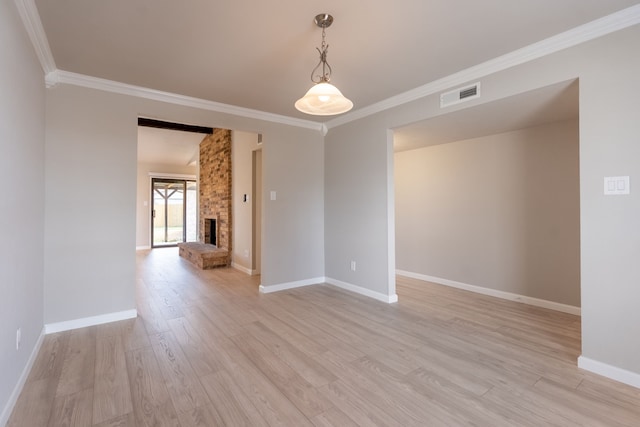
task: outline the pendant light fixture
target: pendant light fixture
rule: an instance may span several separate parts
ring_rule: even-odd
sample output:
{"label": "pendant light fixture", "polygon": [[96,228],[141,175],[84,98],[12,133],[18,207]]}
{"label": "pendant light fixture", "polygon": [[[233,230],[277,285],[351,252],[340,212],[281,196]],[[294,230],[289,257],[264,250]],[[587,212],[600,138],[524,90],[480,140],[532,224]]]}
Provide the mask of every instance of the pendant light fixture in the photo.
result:
{"label": "pendant light fixture", "polygon": [[[296,101],[295,108],[302,112],[313,115],[333,115],[343,113],[352,109],[353,103],[343,95],[335,86],[330,83],[331,74],[332,70],[326,59],[329,45],[325,43],[325,30],[333,23],[333,17],[328,14],[320,14],[315,17],[315,22],[318,27],[322,28],[322,43],[321,48],[316,48],[320,55],[320,61],[316,67],[312,70],[311,79],[315,84],[303,97]],[[315,75],[317,71],[321,71],[322,75]]]}

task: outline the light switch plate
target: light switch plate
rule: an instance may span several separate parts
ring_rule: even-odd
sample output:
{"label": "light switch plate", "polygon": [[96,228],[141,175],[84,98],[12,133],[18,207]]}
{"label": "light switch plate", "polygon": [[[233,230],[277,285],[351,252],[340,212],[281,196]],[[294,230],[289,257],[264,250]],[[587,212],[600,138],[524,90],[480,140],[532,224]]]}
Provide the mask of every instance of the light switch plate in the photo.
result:
{"label": "light switch plate", "polygon": [[630,194],[630,180],[629,176],[618,176],[614,177],[604,177],[604,195],[623,195]]}

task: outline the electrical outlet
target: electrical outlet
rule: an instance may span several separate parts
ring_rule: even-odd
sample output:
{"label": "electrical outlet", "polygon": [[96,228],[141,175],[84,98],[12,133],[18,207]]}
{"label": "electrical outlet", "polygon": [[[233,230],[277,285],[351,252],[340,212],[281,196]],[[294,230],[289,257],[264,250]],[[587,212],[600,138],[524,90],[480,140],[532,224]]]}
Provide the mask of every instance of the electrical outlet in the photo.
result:
{"label": "electrical outlet", "polygon": [[351,271],[356,271],[356,261],[351,261],[350,267],[351,269]]}
{"label": "electrical outlet", "polygon": [[250,250],[246,249],[244,251],[244,257],[247,258],[249,257],[249,251]]}
{"label": "electrical outlet", "polygon": [[18,328],[16,332],[16,350],[19,350],[21,345],[21,328]]}

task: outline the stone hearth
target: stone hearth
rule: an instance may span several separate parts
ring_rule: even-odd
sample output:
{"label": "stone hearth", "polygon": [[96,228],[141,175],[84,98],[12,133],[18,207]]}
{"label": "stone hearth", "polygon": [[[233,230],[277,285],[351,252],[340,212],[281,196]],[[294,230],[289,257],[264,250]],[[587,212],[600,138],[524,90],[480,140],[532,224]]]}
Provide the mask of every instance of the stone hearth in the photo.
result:
{"label": "stone hearth", "polygon": [[192,263],[202,269],[210,269],[218,267],[225,267],[229,265],[230,258],[228,250],[218,248],[214,245],[197,242],[178,243],[179,255]]}

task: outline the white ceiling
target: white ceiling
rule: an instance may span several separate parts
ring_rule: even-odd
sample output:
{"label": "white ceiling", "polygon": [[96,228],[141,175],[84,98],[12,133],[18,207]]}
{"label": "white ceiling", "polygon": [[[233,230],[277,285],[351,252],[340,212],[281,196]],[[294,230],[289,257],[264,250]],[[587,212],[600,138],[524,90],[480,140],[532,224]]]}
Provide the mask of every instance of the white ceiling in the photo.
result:
{"label": "white ceiling", "polygon": [[395,0],[328,0],[320,3],[296,0],[263,1],[251,0],[218,1],[212,0],[194,0],[183,2],[172,0],[35,0],[57,69],[292,117],[323,121],[327,118],[307,116],[294,110],[293,103],[312,85],[308,77],[318,60],[316,48],[320,43],[321,32],[312,21],[316,14],[326,12],[334,16],[335,22],[327,31],[327,40],[330,46],[328,60],[334,71],[333,81],[354,103],[357,110],[449,75],[636,4],[637,0]]}
{"label": "white ceiling", "polygon": [[138,162],[171,165],[186,166],[198,161],[199,151],[199,145],[206,135],[198,133],[138,126]]}

